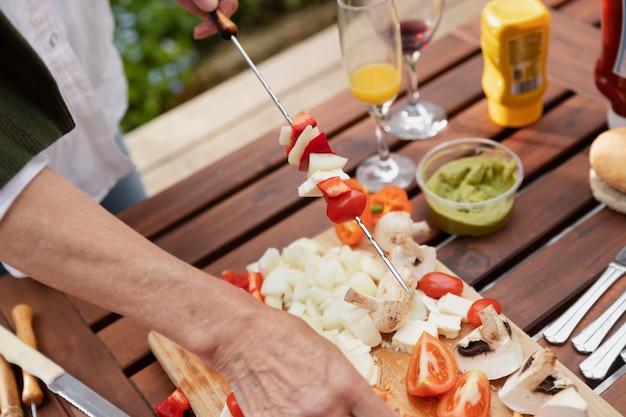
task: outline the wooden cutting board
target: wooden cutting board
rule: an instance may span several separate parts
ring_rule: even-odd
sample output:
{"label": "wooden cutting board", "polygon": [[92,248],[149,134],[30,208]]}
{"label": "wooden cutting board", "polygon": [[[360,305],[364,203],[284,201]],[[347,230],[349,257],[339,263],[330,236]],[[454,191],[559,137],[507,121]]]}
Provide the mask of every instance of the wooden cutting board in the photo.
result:
{"label": "wooden cutting board", "polygon": [[[190,401],[193,411],[197,417],[218,417],[223,407],[225,399],[230,390],[228,382],[223,376],[209,368],[196,356],[190,353],[165,337],[155,332],[151,332],[148,337],[149,345],[159,362],[175,385],[181,388]],[[390,388],[387,403],[399,412],[399,416],[405,413],[419,417],[436,416],[436,401],[407,396],[404,380],[410,357],[408,353],[377,347],[372,352],[378,359],[382,372],[382,386]],[[604,400],[593,392],[589,387],[558,361],[557,366],[577,384],[577,388],[589,405],[590,416],[621,417],[620,413]],[[514,414],[499,401],[497,391],[506,379],[491,381],[492,389],[492,402],[491,417],[508,417]],[[526,358],[542,348],[512,322],[512,329],[518,334]],[[332,229],[314,238],[318,242],[328,248],[340,245]],[[473,329],[465,323],[458,339],[451,340],[440,339],[452,348],[458,340]],[[481,297],[474,289],[466,285],[463,297],[474,299]],[[361,249],[374,251],[366,244],[361,244]],[[438,269],[451,273],[445,266],[440,264]]]}

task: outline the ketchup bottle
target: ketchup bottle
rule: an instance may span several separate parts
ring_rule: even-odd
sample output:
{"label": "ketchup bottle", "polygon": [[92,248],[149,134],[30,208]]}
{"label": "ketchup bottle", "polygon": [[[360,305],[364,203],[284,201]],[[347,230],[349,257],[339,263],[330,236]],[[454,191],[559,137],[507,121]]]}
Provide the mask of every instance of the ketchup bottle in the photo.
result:
{"label": "ketchup bottle", "polygon": [[602,94],[611,102],[608,109],[607,122],[609,128],[626,126],[626,45],[625,6],[626,0],[602,0],[601,26],[602,30],[602,52],[596,63],[595,72],[595,83]]}

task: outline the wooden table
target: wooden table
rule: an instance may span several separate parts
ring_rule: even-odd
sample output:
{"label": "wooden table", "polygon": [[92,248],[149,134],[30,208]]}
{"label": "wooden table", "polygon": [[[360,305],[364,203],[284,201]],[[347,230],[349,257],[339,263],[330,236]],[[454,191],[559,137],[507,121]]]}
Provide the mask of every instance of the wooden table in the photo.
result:
{"label": "wooden table", "polygon": [[[549,62],[549,88],[544,96],[545,114],[538,123],[523,129],[505,129],[490,122],[480,82],[483,63],[479,45],[479,23],[476,19],[426,48],[419,64],[422,96],[444,105],[451,119],[448,128],[435,139],[413,142],[394,141],[391,148],[418,161],[427,150],[440,142],[459,137],[484,137],[496,139],[514,150],[523,160],[525,175],[510,224],[498,233],[483,238],[454,238],[435,231],[425,242],[438,247],[438,257],[444,264],[485,295],[500,300],[510,318],[530,335],[535,335],[569,305],[595,280],[626,242],[626,217],[608,210],[593,199],[588,184],[588,148],[595,136],[606,129],[606,103],[593,84],[593,66],[600,50],[600,6],[597,0],[544,0],[553,10]],[[217,275],[224,269],[242,270],[249,263],[258,259],[268,246],[281,248],[302,236],[314,237],[330,227],[321,199],[300,199],[295,192],[302,179],[287,162],[277,142],[278,128],[195,175],[121,214],[121,219],[165,249],[184,260]],[[134,417],[153,416],[152,409],[175,388],[149,350],[146,338],[149,330],[131,321],[28,280],[0,278],[0,323],[10,326],[10,310],[17,302],[28,302],[35,311],[40,350]],[[310,109],[336,152],[350,159],[347,168],[351,173],[359,162],[375,152],[373,125],[362,107],[346,89],[320,107]],[[599,394],[621,413],[626,415],[626,378],[618,374],[615,382]],[[38,414],[43,417],[83,415],[49,392]],[[582,378],[577,365],[585,358],[568,344],[554,348],[560,360]],[[621,280],[580,324],[582,328],[625,289],[626,280]],[[414,183],[409,190],[416,220],[428,218],[424,199]]]}

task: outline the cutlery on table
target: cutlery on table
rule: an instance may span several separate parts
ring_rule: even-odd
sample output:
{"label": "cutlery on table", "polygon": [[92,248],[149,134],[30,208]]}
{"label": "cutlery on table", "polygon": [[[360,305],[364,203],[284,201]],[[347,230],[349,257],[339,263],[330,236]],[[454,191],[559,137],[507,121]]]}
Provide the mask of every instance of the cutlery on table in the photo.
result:
{"label": "cutlery on table", "polygon": [[626,310],[626,291],[624,291],[618,299],[596,319],[584,329],[571,339],[576,350],[582,353],[591,353],[598,347],[604,338]]}
{"label": "cutlery on table", "polygon": [[21,404],[14,372],[12,367],[1,354],[0,356],[0,415],[3,417],[23,417],[24,415]]}
{"label": "cutlery on table", "polygon": [[609,370],[618,356],[622,355],[626,342],[626,322],[596,350],[585,359],[580,365],[580,369],[584,376],[590,379],[603,379],[607,374]]}
{"label": "cutlery on table", "polygon": [[566,341],[580,321],[593,305],[611,285],[626,273],[626,246],[619,251],[615,260],[610,263],[603,273],[593,285],[562,315],[545,329],[542,336],[549,342],[555,344],[562,344]]}
{"label": "cutlery on table", "polygon": [[0,353],[9,362],[19,366],[42,381],[54,393],[64,398],[80,410],[90,417],[131,417],[74,377],[53,361],[28,345],[4,326],[0,325]]}
{"label": "cutlery on table", "polygon": [[[32,324],[33,318],[33,313],[31,308],[26,304],[18,304],[12,310],[11,315],[16,328],[16,333],[18,337],[35,350],[37,347],[36,340]],[[32,417],[37,417],[37,408],[43,401],[43,393],[37,379],[26,371],[22,369],[23,382],[22,397],[22,401],[31,411]]]}
{"label": "cutlery on table", "polygon": [[[209,17],[214,23],[221,38],[225,40],[230,40],[238,50],[250,68],[254,73],[286,120],[290,125],[293,124],[293,120],[270,87],[254,63],[236,37],[238,29],[235,23],[217,9],[209,13]],[[355,219],[358,225],[399,284],[409,295],[411,292],[404,280],[383,251],[359,216],[356,216]]]}

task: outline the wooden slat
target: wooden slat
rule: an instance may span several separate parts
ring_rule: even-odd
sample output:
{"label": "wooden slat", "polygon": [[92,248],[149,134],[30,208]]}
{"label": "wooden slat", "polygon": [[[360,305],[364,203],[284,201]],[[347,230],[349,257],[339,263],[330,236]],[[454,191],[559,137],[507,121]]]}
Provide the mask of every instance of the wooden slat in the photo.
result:
{"label": "wooden slat", "polygon": [[144,396],[153,409],[172,393],[176,388],[159,363],[155,360],[140,371],[133,375],[131,379]]}
{"label": "wooden slat", "polygon": [[[152,416],[152,412],[138,392],[112,358],[103,344],[83,322],[65,296],[30,279],[15,279],[7,277],[0,280],[0,292],[2,299],[0,310],[4,317],[10,317],[10,311],[14,305],[24,302],[30,305],[34,313],[34,327],[39,350],[61,366],[68,372],[132,416]],[[83,416],[76,410],[77,415]]]}
{"label": "wooden slat", "polygon": [[[120,214],[120,218],[146,236],[151,237],[204,207],[213,204],[267,172],[285,164],[285,157],[277,143],[279,127],[276,127],[257,141],[237,151],[176,185],[137,205]],[[316,107],[311,112],[332,141],[334,133],[348,125],[366,118],[365,108],[346,90],[335,97],[329,102]],[[429,58],[428,49],[424,53],[423,65],[419,68],[420,77],[424,85],[436,74],[450,67],[467,55],[476,54],[476,48],[452,36],[446,36],[436,43],[447,50],[448,54],[433,54]],[[336,118],[337,109],[341,109],[342,118]]]}
{"label": "wooden slat", "polygon": [[121,318],[97,333],[98,335],[113,355],[122,368],[125,369],[134,364],[148,355],[150,351],[147,342],[147,337],[149,330],[142,326],[137,324],[132,320],[127,318]]}

